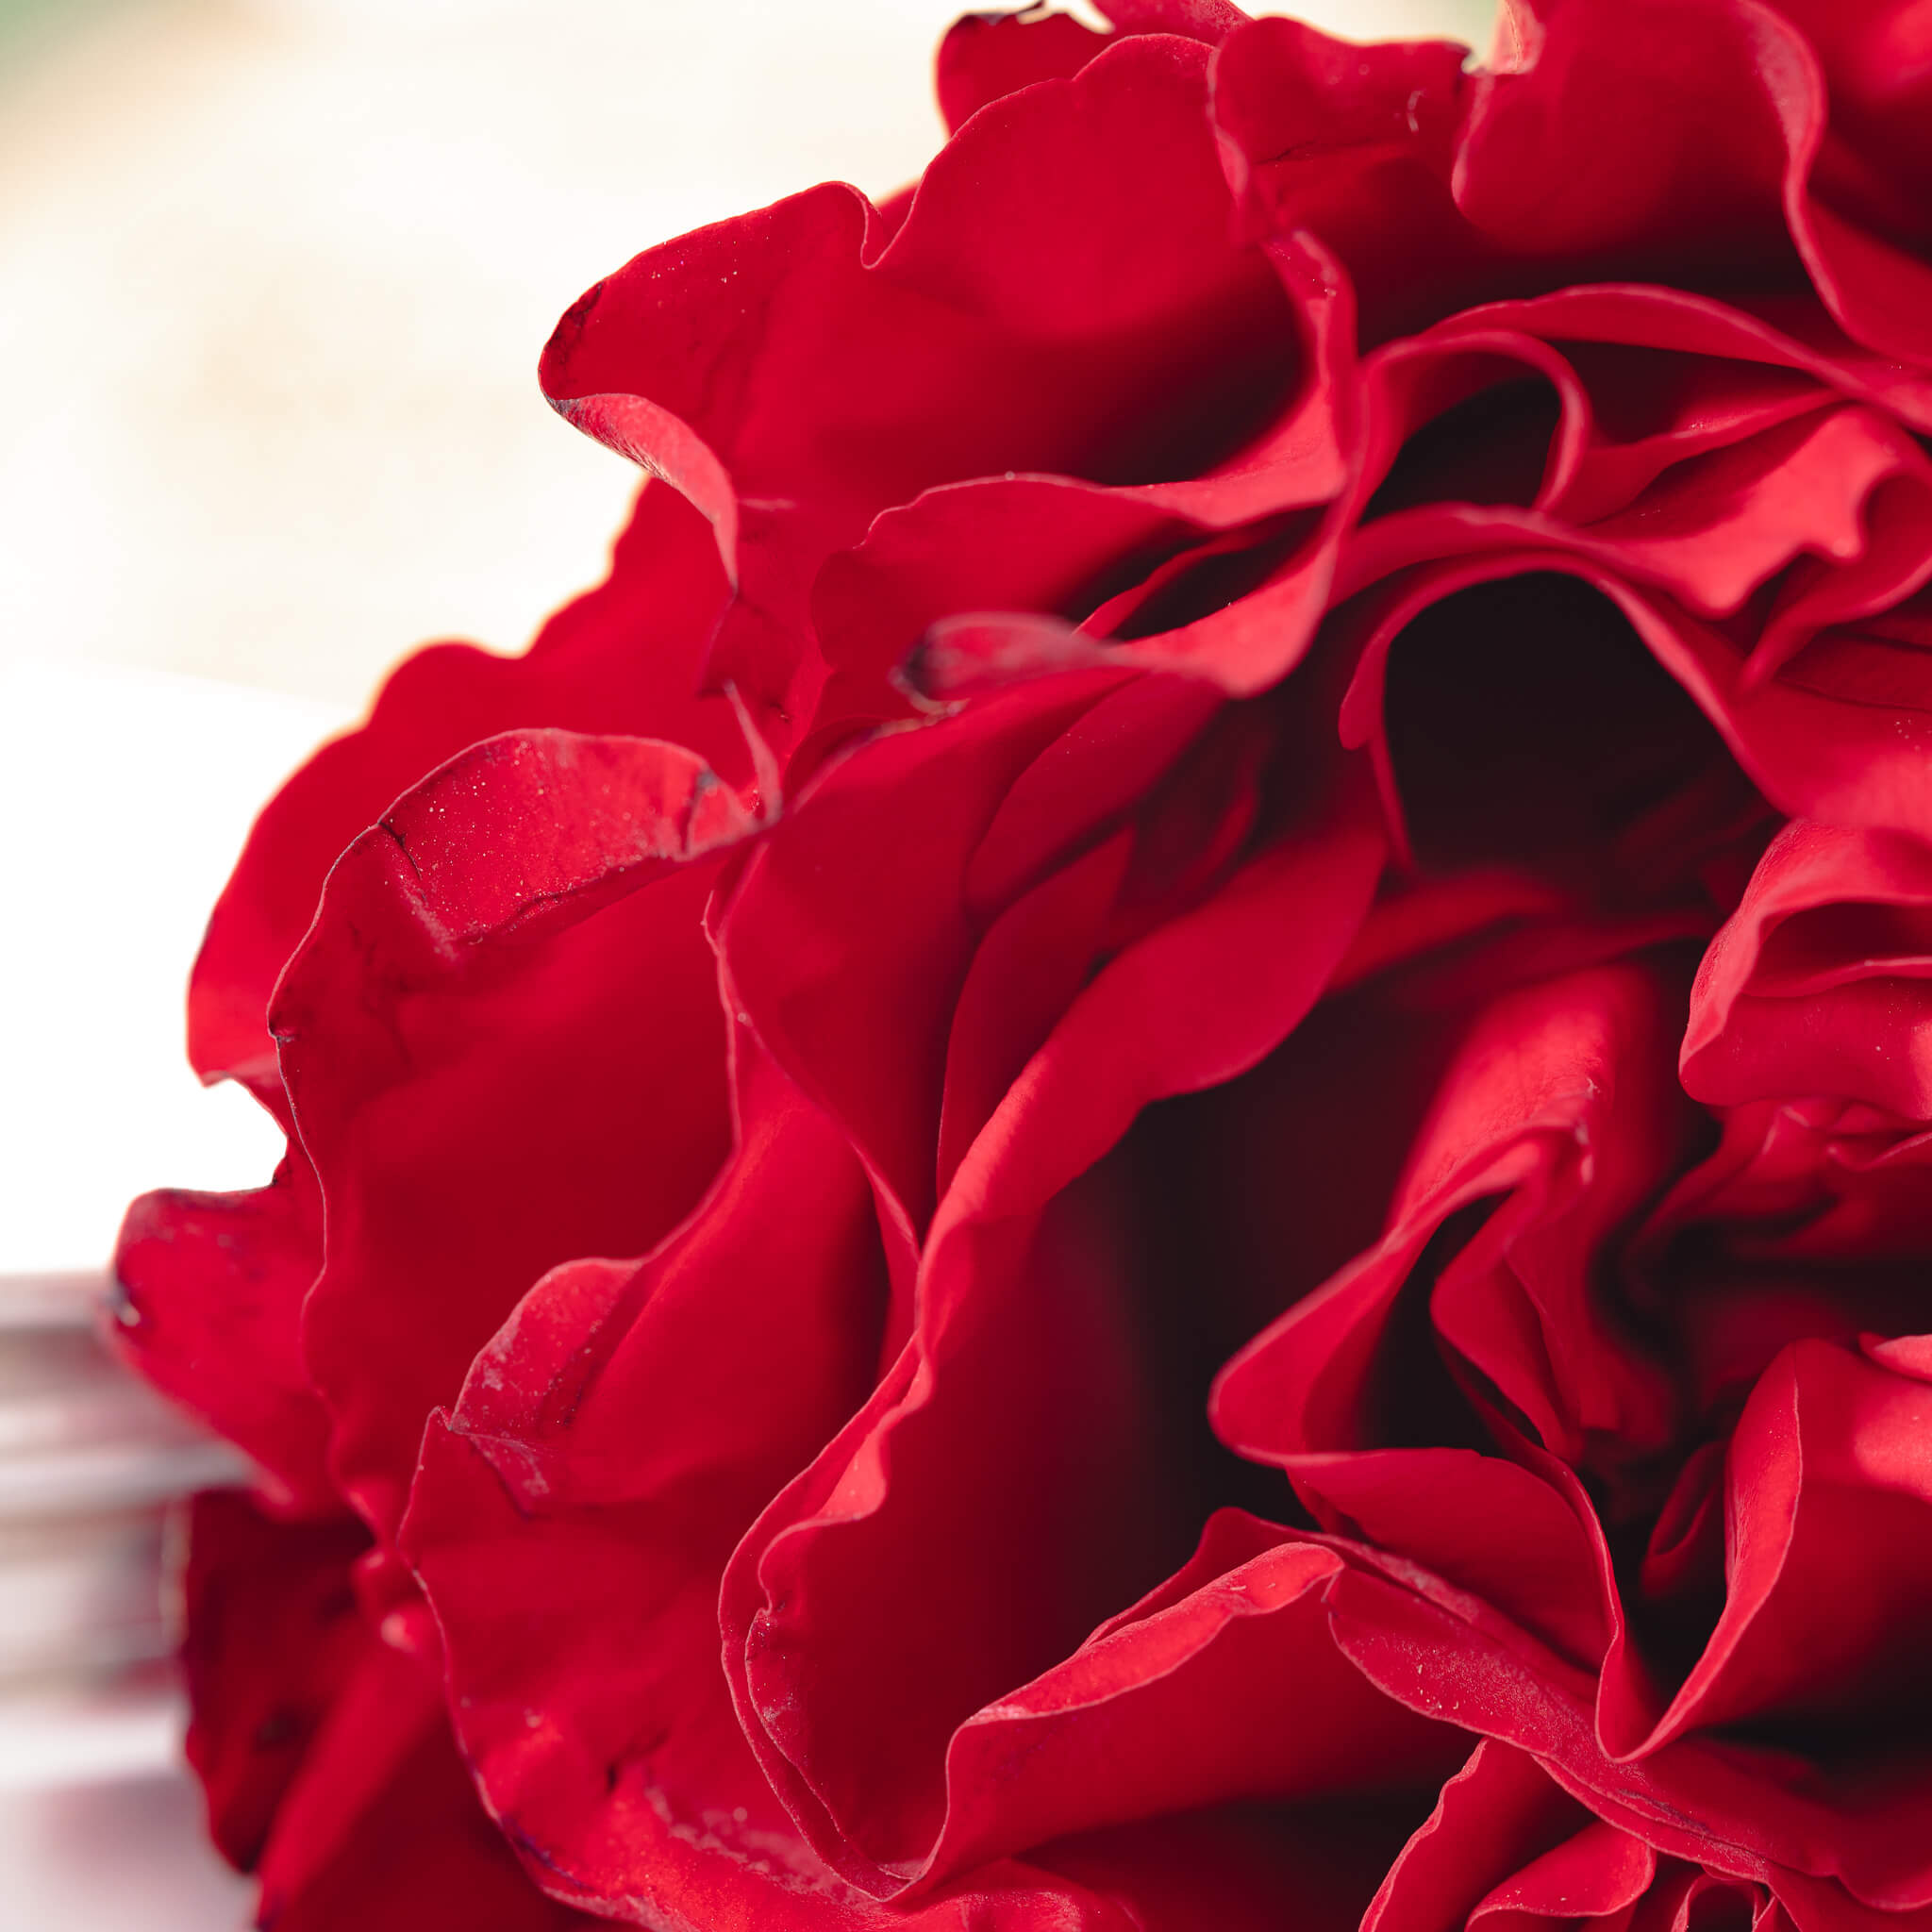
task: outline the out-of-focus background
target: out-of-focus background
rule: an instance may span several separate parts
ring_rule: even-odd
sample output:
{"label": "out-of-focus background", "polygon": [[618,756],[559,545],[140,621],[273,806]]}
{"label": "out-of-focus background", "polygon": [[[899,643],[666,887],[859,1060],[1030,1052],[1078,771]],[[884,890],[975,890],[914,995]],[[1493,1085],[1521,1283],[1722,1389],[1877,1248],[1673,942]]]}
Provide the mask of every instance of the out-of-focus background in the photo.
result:
{"label": "out-of-focus background", "polygon": [[[536,393],[534,359],[558,313],[587,285],[645,245],[832,175],[883,195],[915,174],[940,141],[928,63],[953,0],[0,0],[0,1932],[215,1932],[243,1921],[248,1890],[201,1847],[197,1801],[175,1764],[180,1721],[158,1593],[165,1499],[236,1467],[122,1377],[91,1340],[90,1313],[123,1204],[150,1185],[252,1186],[268,1175],[275,1137],[236,1091],[200,1091],[180,1058],[182,989],[203,920],[258,803],[316,739],[354,719],[385,667],[416,642],[448,635],[519,649],[548,608],[598,575],[635,474],[555,419]],[[1491,0],[1311,0],[1285,9],[1357,39],[1441,33],[1485,44]]]}

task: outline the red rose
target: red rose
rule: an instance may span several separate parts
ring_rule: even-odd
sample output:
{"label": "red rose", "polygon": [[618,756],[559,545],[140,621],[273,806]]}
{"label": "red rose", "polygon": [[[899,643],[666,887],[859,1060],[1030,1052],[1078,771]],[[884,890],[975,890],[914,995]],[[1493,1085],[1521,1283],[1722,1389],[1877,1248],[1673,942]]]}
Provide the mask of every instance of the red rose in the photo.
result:
{"label": "red rose", "polygon": [[188,1574],[194,1756],[224,1849],[262,1870],[264,1924],[550,1924],[585,1913],[651,1926],[1521,1929],[1531,1921],[1861,1932],[1932,1911],[1932,25],[1923,5],[1517,0],[1487,70],[1446,44],[1356,47],[1212,0],[1114,0],[1111,37],[1050,15],[969,17],[940,54],[952,140],[914,192],[879,208],[831,186],[641,256],[570,311],[541,365],[554,406],[652,474],[609,575],[511,663],[448,646],[424,654],[269,807],[213,919],[192,994],[196,1065],[244,1080],[291,1132],[288,1162],[261,1193],[137,1203],[119,1255],[132,1358],[257,1457],[259,1491],[198,1505]]}

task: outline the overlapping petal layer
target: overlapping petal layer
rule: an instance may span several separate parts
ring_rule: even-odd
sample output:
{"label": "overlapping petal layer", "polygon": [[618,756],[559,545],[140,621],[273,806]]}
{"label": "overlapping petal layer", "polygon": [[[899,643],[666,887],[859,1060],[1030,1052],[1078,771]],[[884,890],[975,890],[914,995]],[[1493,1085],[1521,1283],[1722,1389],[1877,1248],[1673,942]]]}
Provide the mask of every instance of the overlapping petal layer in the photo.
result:
{"label": "overlapping petal layer", "polygon": [[1932,1087],[1920,1037],[1932,864],[1932,61],[1923,8],[1877,0],[1509,0],[1488,65],[1433,41],[1362,47],[1213,0],[1111,0],[1108,34],[1038,11],[961,21],[940,57],[949,142],[913,190],[880,208],[832,185],[641,255],[571,309],[542,358],[552,405],[650,474],[609,576],[513,661],[441,646],[400,671],[362,730],[323,752],[264,815],[211,927],[192,996],[196,1064],[246,1080],[292,1134],[288,1164],[258,1195],[149,1197],[124,1236],[122,1343],[150,1375],[256,1457],[262,1493],[201,1505],[191,1586],[197,1755],[224,1847],[259,1868],[275,1923],[858,1926],[1529,1932],[1537,1920],[1644,1932],[1922,1932],[1932,1897],[1932,1679],[1927,1678]]}

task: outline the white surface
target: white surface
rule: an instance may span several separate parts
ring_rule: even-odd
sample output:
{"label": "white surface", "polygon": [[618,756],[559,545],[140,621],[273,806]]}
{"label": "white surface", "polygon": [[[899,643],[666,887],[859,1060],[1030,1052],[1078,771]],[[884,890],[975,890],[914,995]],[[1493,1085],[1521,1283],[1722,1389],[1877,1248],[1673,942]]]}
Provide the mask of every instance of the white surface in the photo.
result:
{"label": "white surface", "polygon": [[0,986],[0,1272],[100,1267],[108,1257],[123,1207],[135,1192],[165,1182],[216,1189],[258,1185],[268,1178],[281,1143],[267,1119],[237,1087],[203,1091],[182,1058],[184,986],[206,917],[260,802],[316,740],[346,718],[346,708],[281,693],[209,684],[140,667],[0,658],[0,716],[8,722],[7,757],[0,758],[0,901],[7,908]]}
{"label": "white surface", "polygon": [[757,0],[153,0],[123,6],[16,89],[0,140],[0,406],[10,446],[0,459],[0,624],[52,652],[77,650],[358,701],[380,668],[417,639],[455,634],[514,649],[562,594],[594,576],[634,476],[552,417],[536,391],[535,358],[558,315],[585,287],[651,242],[838,174],[883,192],[918,169],[939,136],[924,72],[942,0],[841,0],[838,7],[760,5]]}
{"label": "white surface", "polygon": [[184,1720],[179,1701],[171,1687],[145,1681],[114,1693],[58,1693],[27,1691],[7,1701],[5,1731],[0,1733],[0,1793],[53,1790],[102,1780],[151,1778],[171,1774],[179,1760]]}
{"label": "white surface", "polygon": [[0,1932],[229,1932],[249,1923],[253,1887],[228,1871],[202,1842],[204,1825],[198,1792],[180,1775],[151,1774],[105,1781],[80,1781],[5,1795],[0,1815]]}

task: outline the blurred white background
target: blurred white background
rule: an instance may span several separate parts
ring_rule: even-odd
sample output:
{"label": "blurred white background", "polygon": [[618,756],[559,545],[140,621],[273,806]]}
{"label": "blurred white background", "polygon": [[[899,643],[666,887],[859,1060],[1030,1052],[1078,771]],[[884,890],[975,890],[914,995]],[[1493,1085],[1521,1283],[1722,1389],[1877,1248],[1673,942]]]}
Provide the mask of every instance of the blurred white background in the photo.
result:
{"label": "blurred white background", "polygon": [[[267,1176],[275,1139],[237,1092],[201,1092],[180,1060],[182,987],[202,922],[257,805],[317,738],[354,718],[385,666],[419,641],[451,634],[514,650],[551,607],[597,576],[635,474],[555,419],[535,390],[535,358],[557,315],[589,283],[653,242],[834,175],[883,195],[915,174],[940,140],[928,64],[951,0],[0,0],[0,1276],[72,1272],[43,1290],[0,1287],[0,1927],[201,1932],[240,1923],[245,1892],[199,1846],[192,1799],[171,1770],[176,1717],[164,1685],[54,1668],[47,1633],[75,1634],[152,1579],[152,1491],[208,1470],[137,1400],[107,1422],[70,1323],[130,1194],[151,1185],[246,1186]],[[1324,0],[1289,10],[1357,39],[1436,31],[1484,44],[1491,0]],[[155,1647],[153,1622],[122,1617],[126,1656]],[[122,1459],[85,1461],[90,1430]]]}

